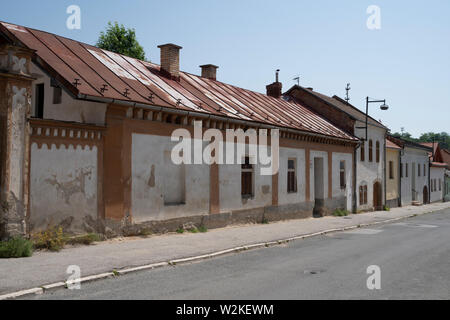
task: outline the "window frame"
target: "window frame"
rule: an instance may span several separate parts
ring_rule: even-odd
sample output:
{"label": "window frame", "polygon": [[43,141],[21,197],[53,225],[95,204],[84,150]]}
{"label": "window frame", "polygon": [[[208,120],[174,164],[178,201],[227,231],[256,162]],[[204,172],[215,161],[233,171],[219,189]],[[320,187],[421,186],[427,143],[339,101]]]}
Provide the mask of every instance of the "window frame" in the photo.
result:
{"label": "window frame", "polygon": [[[250,163],[250,158],[249,156],[245,156],[242,162],[241,167],[241,197],[244,198],[250,198],[254,197],[254,165]],[[249,182],[250,186],[247,186]],[[248,192],[248,189],[250,189],[250,192]],[[247,184],[244,183],[247,182]],[[246,177],[245,179],[243,178]]]}
{"label": "window frame", "polygon": [[[298,192],[297,183],[297,159],[295,158],[288,158],[287,161],[287,193],[296,193]],[[293,160],[293,168],[289,168],[289,162]],[[293,179],[293,182],[289,180],[289,179]],[[292,177],[292,172],[293,174],[293,178]]]}

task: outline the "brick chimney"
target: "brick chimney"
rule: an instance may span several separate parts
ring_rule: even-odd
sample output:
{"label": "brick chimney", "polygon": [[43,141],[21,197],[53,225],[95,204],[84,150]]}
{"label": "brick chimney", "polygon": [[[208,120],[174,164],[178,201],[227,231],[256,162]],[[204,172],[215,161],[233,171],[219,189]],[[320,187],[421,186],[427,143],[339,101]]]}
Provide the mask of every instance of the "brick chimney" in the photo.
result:
{"label": "brick chimney", "polygon": [[202,77],[214,80],[216,80],[216,73],[218,66],[211,64],[204,64],[206,65],[201,65],[200,67],[202,70],[201,75]]}
{"label": "brick chimney", "polygon": [[266,91],[268,96],[271,96],[276,98],[280,98],[282,94],[282,83],[278,81],[278,75],[280,70],[278,68],[276,71],[276,81],[273,83],[266,86]]}
{"label": "brick chimney", "polygon": [[160,45],[157,47],[160,48],[161,72],[164,76],[175,80],[179,80],[179,52],[182,47],[171,43]]}

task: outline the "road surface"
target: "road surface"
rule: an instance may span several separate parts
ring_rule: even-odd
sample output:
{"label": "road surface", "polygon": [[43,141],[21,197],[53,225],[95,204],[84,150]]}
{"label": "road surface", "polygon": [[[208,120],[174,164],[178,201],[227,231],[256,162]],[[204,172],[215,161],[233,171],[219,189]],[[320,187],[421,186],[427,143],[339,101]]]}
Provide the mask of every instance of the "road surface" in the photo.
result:
{"label": "road surface", "polygon": [[[450,299],[450,210],[443,211],[369,228],[363,228],[300,240],[284,245],[248,251],[193,263],[140,272],[94,282],[82,284],[79,290],[62,289],[36,296],[25,297],[29,299],[244,299]],[[369,276],[372,287],[379,284],[382,288],[369,290],[367,284]],[[379,279],[375,270],[379,267]],[[367,273],[368,266],[371,272]]]}

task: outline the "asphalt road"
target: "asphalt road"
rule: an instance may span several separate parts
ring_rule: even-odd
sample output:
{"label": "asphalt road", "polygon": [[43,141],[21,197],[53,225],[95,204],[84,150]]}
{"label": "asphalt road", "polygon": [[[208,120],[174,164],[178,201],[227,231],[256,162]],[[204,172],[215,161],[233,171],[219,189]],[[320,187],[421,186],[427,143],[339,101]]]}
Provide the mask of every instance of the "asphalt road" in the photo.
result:
{"label": "asphalt road", "polygon": [[[37,296],[27,297],[27,299],[450,299],[450,209],[372,228],[363,228],[295,241],[286,245],[259,249],[183,265],[140,272],[84,284],[77,290],[63,289]],[[370,275],[366,269],[372,265],[379,266],[381,289],[367,289],[367,280]]]}

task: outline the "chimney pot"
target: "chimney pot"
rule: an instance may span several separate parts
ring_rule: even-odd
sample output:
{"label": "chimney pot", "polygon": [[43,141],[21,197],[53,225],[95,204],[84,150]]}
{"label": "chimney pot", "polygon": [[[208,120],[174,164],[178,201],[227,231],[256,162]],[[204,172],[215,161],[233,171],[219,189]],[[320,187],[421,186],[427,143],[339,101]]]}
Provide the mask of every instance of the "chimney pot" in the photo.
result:
{"label": "chimney pot", "polygon": [[182,47],[171,43],[167,43],[169,44],[158,45],[158,48],[160,48],[161,70],[162,74],[170,78],[175,80],[179,80],[179,52]]}
{"label": "chimney pot", "polygon": [[206,65],[201,65],[200,67],[202,70],[201,75],[202,77],[214,80],[216,80],[216,72],[219,67],[215,65],[211,64],[204,64]]}

